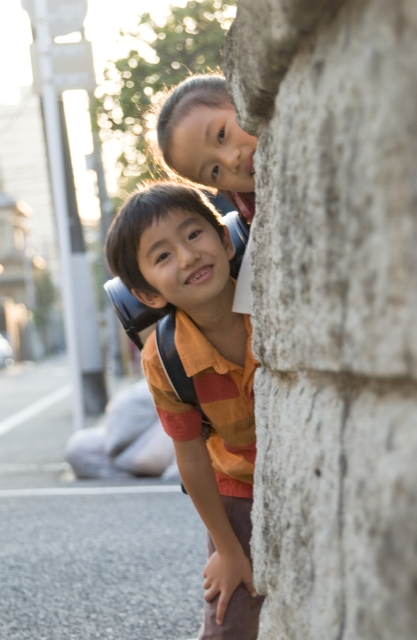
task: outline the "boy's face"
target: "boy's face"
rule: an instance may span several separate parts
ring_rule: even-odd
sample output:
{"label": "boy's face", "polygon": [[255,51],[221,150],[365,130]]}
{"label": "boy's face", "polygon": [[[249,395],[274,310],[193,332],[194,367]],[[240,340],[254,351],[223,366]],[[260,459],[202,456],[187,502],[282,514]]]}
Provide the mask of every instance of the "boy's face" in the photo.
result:
{"label": "boy's face", "polygon": [[243,131],[237,123],[234,107],[226,108],[217,108],[202,106],[197,106],[175,126],[172,135],[170,153],[173,166],[176,171],[194,182],[226,191],[251,192],[255,191],[254,166],[253,161],[258,139]]}
{"label": "boy's face", "polygon": [[190,312],[215,300],[224,290],[229,283],[230,266],[228,261],[234,256],[234,248],[226,231],[223,239],[220,238],[214,227],[199,214],[180,209],[176,209],[144,231],[141,238],[137,255],[139,268],[143,276],[150,285],[157,290],[159,294],[137,293],[138,297],[146,304],[160,309],[169,303],[187,312]]}

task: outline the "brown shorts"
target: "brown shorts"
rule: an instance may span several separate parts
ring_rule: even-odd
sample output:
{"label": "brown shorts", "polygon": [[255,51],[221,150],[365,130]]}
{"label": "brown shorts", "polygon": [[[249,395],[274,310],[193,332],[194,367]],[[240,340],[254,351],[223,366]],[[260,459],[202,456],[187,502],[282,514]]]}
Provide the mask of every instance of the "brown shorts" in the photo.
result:
{"label": "brown shorts", "polygon": [[[204,604],[204,622],[198,634],[198,640],[256,640],[258,634],[260,613],[264,600],[264,596],[253,597],[242,583],[234,592],[229,602],[223,625],[219,626],[216,622],[217,596],[212,602]],[[251,517],[252,499],[244,498],[238,498],[222,496],[222,500],[232,527],[246,555],[251,559],[250,542],[252,527]],[[216,550],[208,533],[208,558]]]}

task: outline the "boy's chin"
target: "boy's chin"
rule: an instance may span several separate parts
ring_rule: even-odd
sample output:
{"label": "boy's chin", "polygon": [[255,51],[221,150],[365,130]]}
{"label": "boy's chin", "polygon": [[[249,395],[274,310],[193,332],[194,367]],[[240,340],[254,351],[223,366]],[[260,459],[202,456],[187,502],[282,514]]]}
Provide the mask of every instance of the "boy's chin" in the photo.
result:
{"label": "boy's chin", "polygon": [[[225,295],[234,297],[234,287],[229,273],[228,273],[223,283],[219,283],[215,286],[202,290],[200,295],[198,295],[198,290],[195,290],[195,300],[196,304],[194,304],[194,296],[192,296],[185,302],[184,300],[184,306],[189,304],[192,307],[198,307],[205,308],[207,305],[216,304],[219,300],[223,306],[225,302]],[[176,308],[183,308],[180,303]],[[187,309],[183,309],[187,312]]]}

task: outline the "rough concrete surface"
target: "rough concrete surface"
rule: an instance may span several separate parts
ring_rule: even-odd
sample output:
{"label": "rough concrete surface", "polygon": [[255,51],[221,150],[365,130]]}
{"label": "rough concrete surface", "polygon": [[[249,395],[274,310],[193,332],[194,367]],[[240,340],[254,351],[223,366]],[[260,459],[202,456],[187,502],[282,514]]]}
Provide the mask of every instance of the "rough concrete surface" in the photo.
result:
{"label": "rough concrete surface", "polygon": [[417,375],[417,48],[417,4],[410,5],[409,16],[400,10],[405,3],[380,2],[369,3],[349,2],[335,20],[300,50],[280,88],[274,116],[260,139],[260,153],[257,159],[257,194],[258,212],[255,239],[263,252],[255,252],[255,270],[263,275],[254,279],[255,321],[255,348],[266,366],[283,370],[306,368],[337,371],[345,370],[368,375],[386,376]]}
{"label": "rough concrete surface", "polygon": [[337,0],[259,0],[256,4],[249,0],[240,0],[236,19],[229,32],[224,47],[224,56],[227,62],[224,68],[229,87],[229,91],[238,110],[238,116],[241,126],[254,135],[258,135],[271,115],[275,96],[280,82],[285,75],[303,37],[314,29],[317,23],[329,17],[344,0]]}
{"label": "rough concrete surface", "polygon": [[417,637],[417,554],[417,466],[415,462],[417,439],[415,420],[417,409],[416,386],[412,384],[389,385],[347,376],[334,377],[315,373],[275,373],[262,370],[257,379],[258,454],[256,472],[254,517],[254,544],[255,580],[258,588],[269,597],[269,636],[266,631],[262,640],[334,638],[363,638],[387,640]]}
{"label": "rough concrete surface", "polygon": [[256,3],[240,0],[237,15],[225,48],[225,71],[242,126],[260,135],[256,159],[256,204],[252,288],[254,296],[254,349],[262,365],[257,378],[256,409],[259,448],[256,471],[253,544],[257,587],[268,595],[269,605],[261,640],[380,640],[415,640],[417,632],[417,158],[417,4],[411,0],[347,0],[335,3],[273,0]]}

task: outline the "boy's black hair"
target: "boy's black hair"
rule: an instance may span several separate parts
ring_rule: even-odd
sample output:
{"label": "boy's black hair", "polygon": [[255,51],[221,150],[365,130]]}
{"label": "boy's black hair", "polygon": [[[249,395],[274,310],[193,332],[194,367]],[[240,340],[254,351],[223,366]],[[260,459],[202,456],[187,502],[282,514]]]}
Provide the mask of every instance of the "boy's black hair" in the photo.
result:
{"label": "boy's black hair", "polygon": [[177,208],[199,214],[213,226],[220,238],[223,238],[224,230],[220,215],[202,192],[193,187],[167,182],[159,182],[143,186],[131,195],[122,206],[110,227],[107,236],[105,246],[105,252],[107,263],[112,274],[119,277],[128,289],[146,293],[158,293],[145,279],[140,271],[138,264],[138,250],[141,237],[145,230],[155,222],[159,221]]}
{"label": "boy's black hair", "polygon": [[227,91],[225,78],[219,74],[192,75],[169,91],[156,114],[156,130],[158,146],[164,162],[169,168],[173,170],[170,154],[170,144],[173,130],[177,124],[197,106],[202,106],[218,108],[233,108],[231,100]]}

